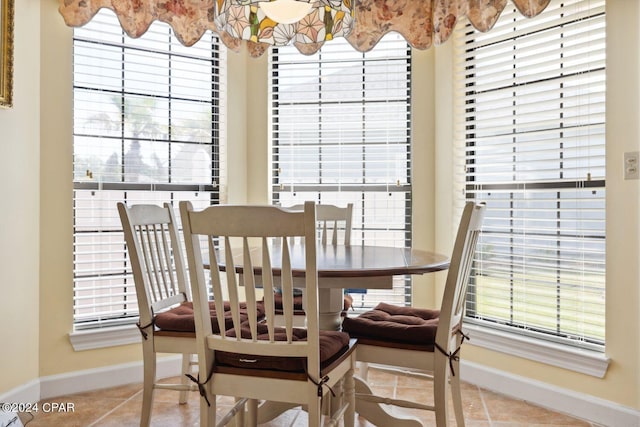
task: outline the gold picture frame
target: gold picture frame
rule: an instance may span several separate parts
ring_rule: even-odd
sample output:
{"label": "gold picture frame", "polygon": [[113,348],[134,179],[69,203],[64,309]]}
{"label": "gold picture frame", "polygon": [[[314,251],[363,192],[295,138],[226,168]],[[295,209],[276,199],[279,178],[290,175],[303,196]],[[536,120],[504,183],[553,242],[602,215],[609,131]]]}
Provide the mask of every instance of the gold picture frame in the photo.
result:
{"label": "gold picture frame", "polygon": [[0,0],[0,93],[0,107],[10,108],[12,106],[13,90],[13,60],[14,38],[14,0]]}

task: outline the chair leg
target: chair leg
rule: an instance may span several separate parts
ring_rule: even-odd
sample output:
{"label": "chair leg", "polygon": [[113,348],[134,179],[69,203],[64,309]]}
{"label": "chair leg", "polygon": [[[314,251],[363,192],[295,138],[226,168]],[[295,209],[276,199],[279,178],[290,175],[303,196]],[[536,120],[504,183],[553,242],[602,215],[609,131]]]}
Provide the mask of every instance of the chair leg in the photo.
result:
{"label": "chair leg", "polygon": [[207,403],[204,397],[200,396],[200,427],[216,427],[216,396],[209,393],[207,393],[209,398],[210,406]]}
{"label": "chair leg", "polygon": [[436,421],[436,427],[447,427],[447,418],[448,406],[447,402],[449,383],[449,375],[448,358],[440,354],[435,354],[434,379],[434,401]]}
{"label": "chair leg", "polygon": [[344,427],[355,427],[355,390],[354,371],[352,368],[345,377],[344,384],[344,397],[348,405],[349,405],[344,415]]}
{"label": "chair leg", "polygon": [[[192,354],[182,354],[181,384],[187,387],[190,383],[190,379],[185,375],[191,373],[191,360]],[[181,390],[179,394],[179,404],[186,404],[187,400],[188,390]]]}
{"label": "chair leg", "polygon": [[453,403],[456,422],[457,427],[464,427],[465,425],[461,392],[461,388],[460,371],[459,361],[454,361],[453,365],[456,375],[451,377],[450,383]]}
{"label": "chair leg", "polygon": [[151,414],[154,392],[154,386],[156,379],[156,356],[153,350],[152,343],[143,342],[143,396],[141,417],[140,424],[141,427],[148,427],[150,424]]}
{"label": "chair leg", "polygon": [[245,425],[254,427],[258,425],[258,400],[252,399],[246,403],[247,409]]}
{"label": "chair leg", "polygon": [[317,396],[317,389],[315,385],[309,382],[309,387],[308,394],[310,399],[309,399],[307,407],[308,417],[308,427],[320,427],[322,420],[322,399]]}

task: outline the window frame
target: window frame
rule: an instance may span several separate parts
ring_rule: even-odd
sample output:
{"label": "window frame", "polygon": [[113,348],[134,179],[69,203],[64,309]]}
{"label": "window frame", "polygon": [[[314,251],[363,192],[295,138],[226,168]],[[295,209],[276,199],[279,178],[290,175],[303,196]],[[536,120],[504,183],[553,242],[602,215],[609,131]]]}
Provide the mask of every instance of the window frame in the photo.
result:
{"label": "window frame", "polygon": [[[96,17],[87,27],[96,22],[96,29],[90,34],[87,28],[74,30],[74,65],[78,58],[91,61],[91,57],[80,53],[76,56],[75,47],[89,44],[99,48],[121,50],[120,66],[122,75],[118,90],[107,86],[114,81],[86,78],[77,80],[75,66],[73,84],[74,98],[80,93],[111,93],[122,98],[119,134],[100,135],[99,128],[93,134],[81,132],[91,127],[76,122],[82,121],[82,114],[78,115],[74,104],[73,219],[74,251],[74,301],[73,330],[69,335],[75,351],[139,342],[140,336],[135,326],[138,316],[134,285],[125,244],[114,201],[106,220],[98,219],[94,230],[88,229],[77,215],[78,206],[76,196],[83,192],[93,194],[104,193],[108,199],[110,192],[121,192],[124,201],[132,203],[152,203],[171,202],[175,205],[190,194],[194,194],[198,204],[208,205],[223,202],[226,197],[225,131],[226,109],[226,49],[214,34],[198,43],[205,45],[206,50],[189,52],[181,45],[167,23],[154,22],[148,32],[136,40],[128,38],[111,12],[106,10],[101,12],[112,16]],[[104,277],[104,273],[94,270],[85,275],[78,266],[78,239],[83,232],[121,237],[120,251],[122,284],[126,296],[122,303],[125,314],[109,318],[82,319],[76,315],[76,283],[80,280]],[[166,150],[166,175],[150,176],[139,182],[127,179],[125,161],[120,161],[121,174],[119,179],[103,179],[87,169],[86,176],[79,172],[76,142],[85,137],[119,140],[121,148],[120,159],[125,159],[125,147],[132,142],[151,144],[151,153],[156,153],[159,149]],[[168,131],[160,138],[137,138],[127,131],[125,100],[127,96],[163,101],[168,107],[173,103],[179,107],[175,110],[167,109]],[[126,74],[128,64],[124,52],[152,55],[165,58],[167,68],[152,72],[165,73],[167,95],[133,90]],[[189,157],[190,153],[208,153],[208,164],[203,170],[209,174],[205,179],[195,173],[174,178],[173,172],[182,172],[196,167],[177,163],[180,147],[185,147],[185,157],[178,160],[195,162]],[[201,94],[192,87],[184,86],[185,73],[205,72],[210,69],[210,93]],[[206,105],[204,118],[193,119],[184,112],[199,111],[197,105]],[[145,72],[144,67],[137,69],[129,63],[130,76]],[[183,64],[197,63],[204,66],[194,71]],[[201,128],[177,127],[198,124],[207,125]],[[79,69],[99,66],[85,62]],[[174,110],[177,118],[183,117],[183,123],[172,119]],[[133,298],[131,310],[127,310],[128,298]],[[100,26],[114,30],[100,32]],[[177,69],[172,66],[181,61],[181,68]],[[198,166],[204,165],[200,156]],[[156,114],[158,110],[152,110],[149,114]],[[159,92],[165,86],[158,85]],[[156,51],[151,46],[159,46]],[[75,31],[82,31],[79,36]]]}
{"label": "window frame", "polygon": [[[524,358],[601,378],[606,372],[610,360],[604,353],[604,343],[592,345],[588,343],[581,348],[577,347],[563,339],[556,340],[550,336],[546,336],[535,330],[527,331],[517,328],[467,317],[465,321],[465,328],[473,335],[472,345]],[[473,161],[461,154],[473,150],[466,137],[472,131],[469,122],[465,117],[465,120],[454,120],[457,135],[454,159],[454,185],[462,191],[463,197],[457,196],[453,199],[456,206],[468,199],[474,199],[473,195],[479,187],[474,181],[468,181],[467,172],[474,167]],[[604,176],[591,180],[590,176],[582,181],[558,183],[540,181],[531,183],[541,189],[565,186],[572,189],[581,188],[606,188]],[[462,101],[470,89],[464,78],[457,78],[453,95],[455,110],[460,113],[461,109],[470,114],[474,106]],[[456,31],[454,38],[456,56],[462,54],[461,50],[466,49],[465,36],[473,32],[469,25],[461,26]],[[453,65],[453,74],[459,73],[467,75],[472,74],[468,65],[462,70],[464,60],[457,65]],[[515,188],[522,183],[510,183],[503,187],[495,186],[494,191],[509,191],[509,185]],[[485,189],[492,188],[490,183]],[[538,29],[544,24],[539,24]],[[465,174],[460,173],[464,170]]]}
{"label": "window frame", "polygon": [[[281,76],[277,60],[280,49],[291,49],[290,55],[300,55],[305,64],[310,60],[308,56],[304,56],[292,46],[281,48],[274,48],[269,55],[269,124],[271,152],[271,183],[270,190],[272,203],[287,206],[302,202],[302,198],[284,203],[281,195],[287,193],[304,193],[312,196],[317,203],[330,203],[338,205],[354,204],[354,218],[351,239],[351,245],[366,244],[376,244],[370,239],[363,236],[384,233],[384,229],[366,225],[368,220],[363,213],[372,193],[381,194],[405,194],[402,201],[405,218],[403,227],[394,230],[403,234],[401,246],[411,247],[412,235],[412,199],[413,195],[412,172],[411,122],[413,115],[411,108],[412,91],[411,86],[411,48],[403,38],[404,47],[404,55],[390,58],[399,62],[403,61],[407,77],[405,84],[403,99],[394,100],[399,103],[406,101],[405,109],[406,131],[402,144],[406,144],[407,153],[405,161],[406,181],[388,182],[368,182],[366,166],[362,167],[360,179],[347,182],[323,182],[322,168],[329,164],[321,162],[318,182],[294,183],[280,181],[279,145],[280,139],[280,109],[282,105],[297,105],[295,101],[281,102],[278,91]],[[381,54],[371,57],[372,53],[358,52],[349,47],[349,53],[353,56],[344,63],[359,63],[363,82],[360,89],[362,98],[351,100],[322,100],[323,66],[319,65],[319,100],[300,101],[298,105],[317,106],[320,115],[323,109],[335,105],[360,105],[364,117],[367,105],[384,105],[385,99],[367,100],[365,77],[367,61],[385,61]],[[373,307],[387,291],[369,291],[363,294],[354,295],[354,314]],[[411,276],[398,277],[394,289],[404,287],[404,297],[395,302],[411,306],[412,298]],[[340,61],[331,56],[324,66],[330,70]],[[322,62],[323,49],[321,49],[311,57],[319,58],[316,62]],[[362,150],[362,162],[365,163],[366,142],[359,145]],[[384,51],[385,39],[383,38],[376,48]],[[338,43],[343,43],[348,46],[346,41],[340,39],[332,42],[331,49]],[[318,134],[322,140],[322,118]],[[318,148],[321,158],[323,146],[322,142]],[[361,195],[349,199],[349,193]],[[399,242],[383,243],[397,246]],[[333,145],[339,145],[342,141],[337,141]],[[291,61],[291,56],[287,56],[287,61]],[[366,132],[362,129],[363,139]],[[332,198],[331,193],[338,194]]]}

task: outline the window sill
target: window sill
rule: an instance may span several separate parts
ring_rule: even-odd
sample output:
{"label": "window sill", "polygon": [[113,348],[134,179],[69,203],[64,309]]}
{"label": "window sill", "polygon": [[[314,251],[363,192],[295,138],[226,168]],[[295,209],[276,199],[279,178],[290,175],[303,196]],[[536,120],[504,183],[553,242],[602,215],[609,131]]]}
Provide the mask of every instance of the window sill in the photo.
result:
{"label": "window sill", "polygon": [[135,325],[126,325],[124,326],[117,326],[98,329],[75,331],[69,334],[70,341],[75,351],[81,351],[109,347],[140,343],[141,337],[140,333]]}
{"label": "window sill", "polygon": [[471,338],[469,344],[535,361],[600,378],[603,378],[607,370],[610,360],[607,356],[599,352],[575,348],[545,341],[532,339],[512,333],[494,330],[466,323],[464,327],[465,333],[469,334]]}

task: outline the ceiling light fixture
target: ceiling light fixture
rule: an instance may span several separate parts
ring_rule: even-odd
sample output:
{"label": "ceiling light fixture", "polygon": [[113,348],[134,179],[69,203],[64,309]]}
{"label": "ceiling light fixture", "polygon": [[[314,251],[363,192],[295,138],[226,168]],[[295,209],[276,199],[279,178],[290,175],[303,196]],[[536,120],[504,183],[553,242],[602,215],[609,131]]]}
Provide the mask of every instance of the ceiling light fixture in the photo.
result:
{"label": "ceiling light fixture", "polygon": [[264,12],[266,16],[276,22],[283,24],[295,24],[310,13],[313,5],[310,3],[304,1],[290,0],[274,0],[272,1],[264,1],[260,2],[259,6]]}
{"label": "ceiling light fixture", "polygon": [[277,46],[287,45],[291,43],[300,43],[307,44],[322,43],[337,37],[344,37],[350,33],[354,25],[354,13],[353,0],[222,0],[216,19],[216,26],[233,38]]}

